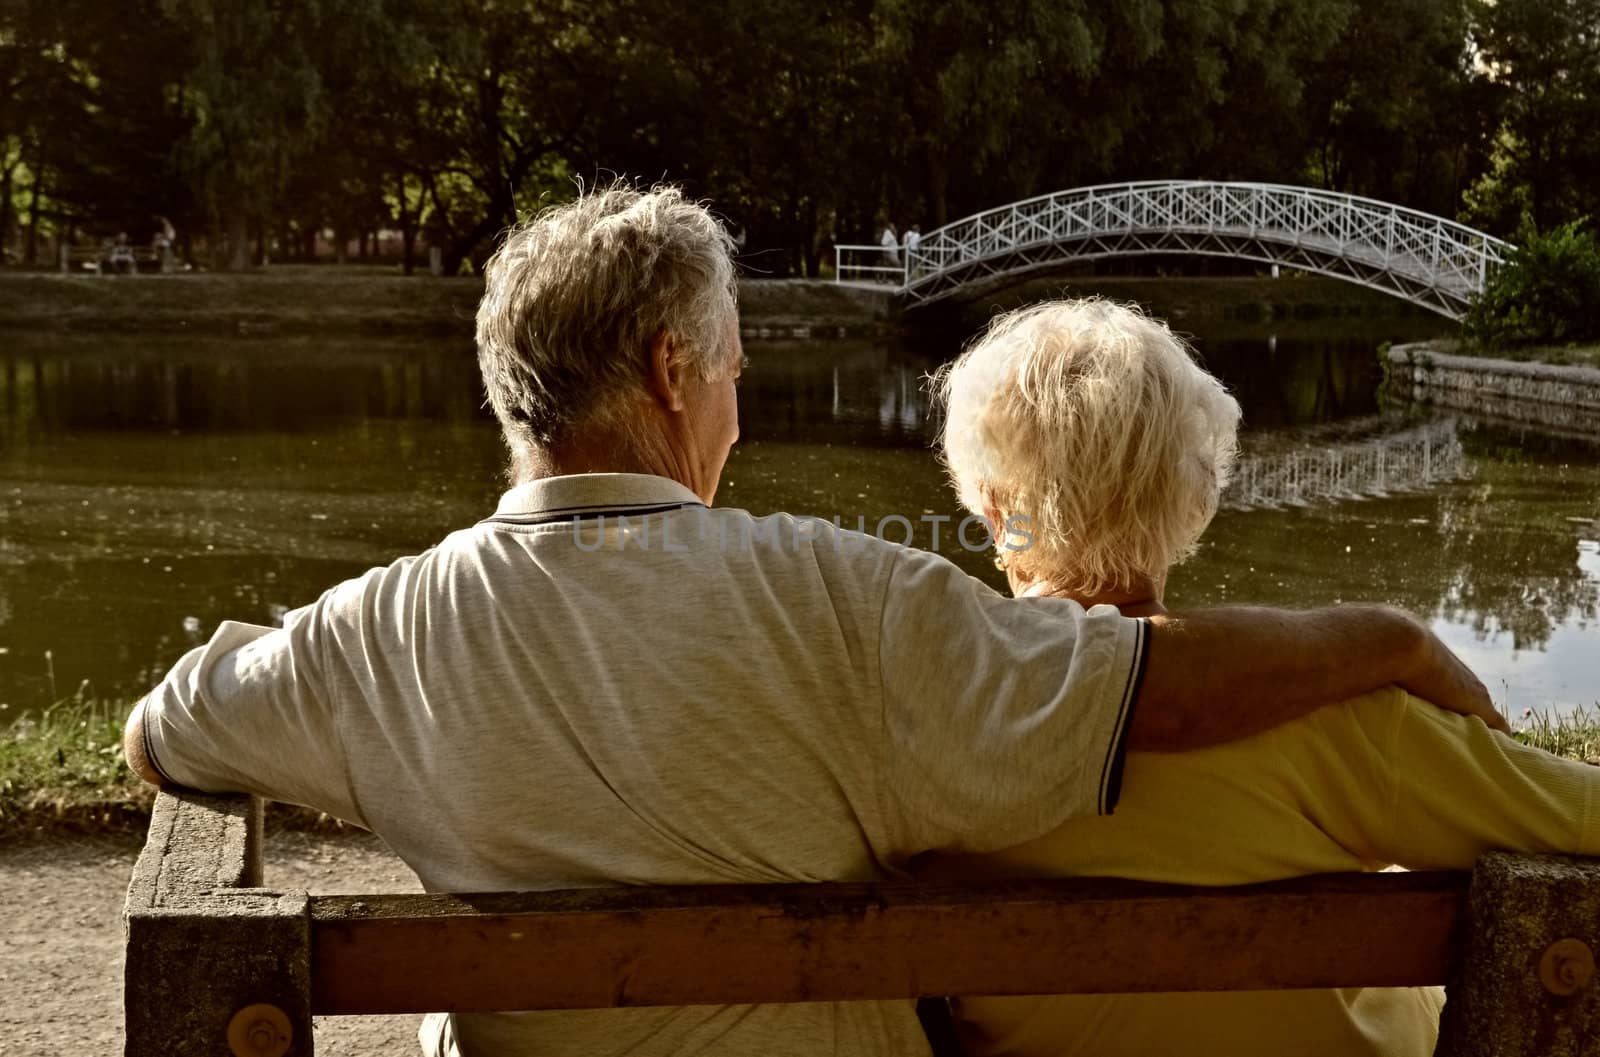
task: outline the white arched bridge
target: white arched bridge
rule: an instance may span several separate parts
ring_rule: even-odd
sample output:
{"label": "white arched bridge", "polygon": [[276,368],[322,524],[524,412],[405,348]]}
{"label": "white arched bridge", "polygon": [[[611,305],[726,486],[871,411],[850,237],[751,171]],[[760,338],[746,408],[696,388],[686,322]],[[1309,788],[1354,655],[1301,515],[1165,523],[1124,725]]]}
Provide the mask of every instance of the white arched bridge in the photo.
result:
{"label": "white arched bridge", "polygon": [[914,246],[836,246],[837,280],[843,283],[889,286],[913,302],[933,301],[1000,278],[1073,262],[1145,254],[1194,254],[1239,258],[1336,277],[1391,294],[1459,320],[1494,268],[1514,251],[1510,244],[1464,225],[1434,215],[1370,199],[1311,188],[1271,184],[1206,181],[1149,181],[1076,188],[984,211],[927,233]]}

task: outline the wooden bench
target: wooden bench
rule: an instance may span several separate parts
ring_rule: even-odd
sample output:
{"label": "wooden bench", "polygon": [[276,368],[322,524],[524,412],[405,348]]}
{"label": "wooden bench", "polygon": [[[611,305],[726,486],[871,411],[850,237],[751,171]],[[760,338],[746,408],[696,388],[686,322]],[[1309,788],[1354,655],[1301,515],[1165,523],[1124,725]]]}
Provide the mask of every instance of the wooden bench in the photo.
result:
{"label": "wooden bench", "polygon": [[161,794],[128,891],[125,1011],[128,1057],[313,1054],[312,1015],[597,1008],[630,1006],[903,998],[964,994],[1188,991],[1449,984],[1439,1053],[1456,1057],[1600,1054],[1600,988],[1590,987],[1600,929],[1600,864],[1566,857],[1488,855],[1469,873],[1332,875],[1236,888],[1196,888],[1089,879],[968,885],[850,884],[613,889],[473,895],[315,896],[263,886],[261,804],[251,798]]}
{"label": "wooden bench", "polygon": [[77,246],[61,245],[58,251],[58,266],[61,273],[68,274],[87,270],[96,274],[116,274],[115,264],[125,261],[131,266],[130,271],[135,274],[145,265],[154,265],[153,270],[164,273],[175,270],[175,261],[170,247],[160,252],[149,247]]}

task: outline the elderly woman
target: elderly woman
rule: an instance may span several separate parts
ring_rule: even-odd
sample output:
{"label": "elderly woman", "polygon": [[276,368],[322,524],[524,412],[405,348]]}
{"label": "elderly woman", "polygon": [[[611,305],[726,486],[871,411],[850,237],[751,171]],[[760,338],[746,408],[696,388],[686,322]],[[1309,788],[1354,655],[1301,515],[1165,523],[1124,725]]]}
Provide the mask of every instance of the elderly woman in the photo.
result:
{"label": "elderly woman", "polygon": [[[929,872],[943,877],[1101,875],[1156,882],[1226,885],[1332,871],[1468,867],[1487,849],[1594,854],[1600,850],[1600,823],[1587,808],[1600,788],[1600,771],[1522,746],[1477,720],[1443,712],[1391,687],[1329,708],[1245,741],[1185,754],[1130,753],[1125,762],[1123,793],[1114,815],[1074,819],[1042,838],[1002,852],[935,863]],[[1239,407],[1162,323],[1103,300],[1046,303],[1002,317],[937,380],[948,409],[942,453],[964,505],[998,525],[1026,526],[1026,533],[998,534],[998,560],[1018,596],[1059,596],[1141,617],[1160,614],[1167,571],[1190,553],[1212,517],[1235,454]],[[972,1054],[1097,1055],[1422,1055],[1432,1053],[1443,996],[1438,989],[1350,989],[1245,993],[973,998],[956,1002],[957,1021]]]}

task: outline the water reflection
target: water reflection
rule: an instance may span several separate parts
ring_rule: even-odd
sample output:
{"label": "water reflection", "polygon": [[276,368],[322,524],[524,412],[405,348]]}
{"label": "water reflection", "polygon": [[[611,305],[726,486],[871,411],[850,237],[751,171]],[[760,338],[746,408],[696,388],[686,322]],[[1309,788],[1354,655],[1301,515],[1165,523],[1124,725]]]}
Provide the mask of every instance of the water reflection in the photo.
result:
{"label": "water reflection", "polygon": [[831,441],[892,446],[924,443],[930,435],[928,398],[923,381],[938,361],[911,351],[863,341],[813,342],[747,342],[749,363],[740,382],[741,435],[748,440],[823,442]]}
{"label": "water reflection", "polygon": [[[1449,491],[1440,496],[1440,561],[1447,571],[1439,611],[1445,619],[1470,628],[1479,639],[1509,635],[1514,650],[1546,647],[1558,628],[1574,625],[1587,628],[1595,622],[1600,583],[1592,561],[1600,503],[1596,469],[1600,464],[1600,443],[1570,438],[1549,438],[1500,426],[1480,425],[1465,432],[1464,445],[1473,453],[1474,476],[1469,487]],[[1599,680],[1592,691],[1600,701]],[[1571,486],[1570,497],[1559,495]]]}
{"label": "water reflection", "polygon": [[[471,350],[400,342],[330,345],[185,341],[36,337],[0,353],[0,703],[32,708],[88,679],[103,693],[135,693],[191,642],[228,617],[267,622],[341,578],[429,544],[493,509],[504,453],[482,403]],[[1169,593],[1178,606],[1251,601],[1301,606],[1335,599],[1395,602],[1430,617],[1512,707],[1599,701],[1600,451],[1594,443],[1449,419],[1411,419],[1378,413],[1375,347],[1382,336],[1270,342],[1265,334],[1197,343],[1205,360],[1241,398],[1248,428],[1238,482],[1197,558],[1175,571]],[[752,343],[740,397],[743,439],[730,460],[718,502],[764,512],[781,509],[855,522],[961,514],[929,449],[936,429],[923,381],[949,349],[891,347],[857,342]],[[1004,586],[986,556],[966,551],[946,532],[937,549],[997,587]]]}
{"label": "water reflection", "polygon": [[[1376,497],[1425,488],[1463,477],[1467,470],[1456,418],[1442,418],[1418,424],[1395,426],[1396,418],[1374,418],[1339,424],[1338,430],[1310,429],[1253,438],[1242,453],[1221,502],[1227,509],[1246,509]],[[1357,433],[1360,439],[1342,439]]]}
{"label": "water reflection", "polygon": [[1168,592],[1180,606],[1249,602],[1302,605],[1334,599],[1387,602],[1432,618],[1435,628],[1474,665],[1506,707],[1568,707],[1600,701],[1599,564],[1589,556],[1600,519],[1600,441],[1550,438],[1462,420],[1453,423],[1462,462],[1460,478],[1407,494],[1280,508],[1220,513],[1195,560],[1175,570]]}
{"label": "water reflection", "polygon": [[1205,366],[1224,381],[1241,404],[1247,431],[1275,430],[1328,423],[1352,417],[1372,415],[1378,411],[1377,391],[1382,374],[1372,337],[1348,337],[1337,340],[1274,340],[1271,335],[1210,341],[1197,334],[1194,342]]}
{"label": "water reflection", "polygon": [[[750,364],[745,373],[740,398],[744,436],[760,440],[794,439],[888,445],[931,442],[936,432],[925,382],[929,373],[958,350],[955,342],[899,347],[863,341],[747,342]],[[1259,431],[1330,423],[1378,412],[1377,389],[1382,377],[1372,337],[1329,340],[1278,340],[1271,333],[1248,338],[1233,337],[1211,341],[1193,338],[1206,366],[1225,380],[1240,403],[1249,429]]]}
{"label": "water reflection", "polygon": [[385,418],[461,421],[484,415],[472,348],[385,343],[363,346],[256,346],[252,343],[202,342],[132,343],[125,339],[82,339],[64,346],[61,338],[34,338],[19,341],[0,361],[0,445],[14,446],[30,434],[92,430],[166,430],[210,432],[269,429],[290,432],[311,432],[353,420]]}

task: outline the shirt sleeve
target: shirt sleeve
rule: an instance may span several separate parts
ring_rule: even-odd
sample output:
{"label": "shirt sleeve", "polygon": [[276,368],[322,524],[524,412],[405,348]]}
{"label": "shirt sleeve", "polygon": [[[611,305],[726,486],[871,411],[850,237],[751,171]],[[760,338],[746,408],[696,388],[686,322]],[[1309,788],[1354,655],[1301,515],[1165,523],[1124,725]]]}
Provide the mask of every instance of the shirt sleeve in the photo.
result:
{"label": "shirt sleeve", "polygon": [[318,606],[289,613],[282,629],[229,621],[221,624],[209,642],[185,655],[145,700],[144,725],[147,746],[156,769],[175,784],[205,792],[248,792],[276,800],[303,805],[365,825],[352,794],[334,708],[324,684],[316,625]]}
{"label": "shirt sleeve", "polygon": [[[1446,711],[1396,689],[1356,701],[1356,718],[1369,733],[1364,743],[1377,752],[1385,789],[1382,795],[1346,798],[1340,814],[1365,813],[1347,821],[1359,831],[1351,838],[1371,840],[1373,857],[1415,869],[1457,869],[1470,867],[1482,853],[1493,850],[1534,853],[1600,854],[1600,828],[1593,813],[1600,782],[1600,767],[1556,757],[1491,730],[1480,720]],[[1353,848],[1338,832],[1330,833]]]}
{"label": "shirt sleeve", "polygon": [[936,555],[907,549],[899,555],[888,578],[879,634],[887,808],[915,848],[983,852],[1031,840],[1078,814],[1110,813],[1117,799],[1126,731],[1143,665],[1146,625],[1103,605],[1088,611],[1065,599],[1003,597]]}

